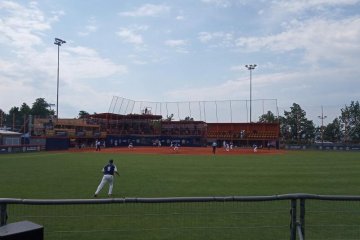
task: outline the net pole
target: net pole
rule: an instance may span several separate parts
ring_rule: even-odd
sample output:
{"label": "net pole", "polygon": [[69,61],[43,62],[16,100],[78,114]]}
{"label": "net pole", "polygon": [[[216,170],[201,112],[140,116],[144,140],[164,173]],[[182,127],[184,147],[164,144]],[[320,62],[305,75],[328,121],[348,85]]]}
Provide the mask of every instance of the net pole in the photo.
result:
{"label": "net pole", "polygon": [[215,102],[215,108],[216,112],[215,110],[216,114],[216,121],[218,124],[218,114],[217,101],[213,101]]}
{"label": "net pole", "polygon": [[232,113],[232,101],[231,100],[229,101],[230,105],[230,121],[232,124],[232,116],[233,118]]}
{"label": "net pole", "polygon": [[246,109],[247,115],[246,119],[247,117],[247,122],[249,122],[249,117],[248,104],[248,100],[246,100]]}
{"label": "net pole", "polygon": [[124,99],[123,97],[118,111],[116,112],[119,113],[122,107],[124,100]]}
{"label": "net pole", "polygon": [[132,114],[134,110],[136,102],[134,100],[133,102],[133,106],[132,104],[131,112],[130,113]]}
{"label": "net pole", "polygon": [[114,104],[112,112],[114,113],[117,103],[119,98],[116,98],[115,104]]}
{"label": "net pole", "polygon": [[189,115],[190,119],[192,114],[191,113],[191,104],[190,106],[191,102],[189,100]]}
{"label": "net pole", "polygon": [[160,114],[162,117],[162,103],[160,101]]}
{"label": "net pole", "polygon": [[200,116],[200,120],[202,120],[202,115],[201,106],[201,102],[200,101],[198,102],[199,106],[199,111],[200,115],[198,116]]}
{"label": "net pole", "polygon": [[108,111],[109,112],[110,112],[113,104],[114,98],[116,98],[114,95],[113,97],[110,104]]}
{"label": "net pole", "polygon": [[206,123],[206,102],[205,101],[203,102],[204,108],[204,120]]}
{"label": "net pole", "polygon": [[179,102],[177,102],[177,106],[178,116],[179,121],[180,119],[180,115],[179,106]]}
{"label": "net pole", "polygon": [[168,110],[167,101],[166,103],[166,107],[167,119],[169,117]]}
{"label": "net pole", "polygon": [[127,99],[127,104],[125,109],[124,114],[125,115],[128,109],[130,100]]}

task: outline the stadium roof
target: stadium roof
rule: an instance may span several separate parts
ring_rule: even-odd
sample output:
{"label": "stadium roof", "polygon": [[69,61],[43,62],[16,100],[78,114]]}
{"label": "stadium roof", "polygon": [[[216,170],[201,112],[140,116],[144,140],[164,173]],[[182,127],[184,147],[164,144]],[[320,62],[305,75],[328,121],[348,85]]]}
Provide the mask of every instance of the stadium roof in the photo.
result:
{"label": "stadium roof", "polygon": [[158,120],[162,119],[162,117],[161,115],[143,114],[129,114],[125,115],[110,113],[100,113],[96,114],[93,114],[89,116],[89,118],[93,118],[115,120],[127,119],[130,120],[140,119],[145,120]]}
{"label": "stadium roof", "polygon": [[0,129],[0,135],[21,135],[21,133],[11,131]]}

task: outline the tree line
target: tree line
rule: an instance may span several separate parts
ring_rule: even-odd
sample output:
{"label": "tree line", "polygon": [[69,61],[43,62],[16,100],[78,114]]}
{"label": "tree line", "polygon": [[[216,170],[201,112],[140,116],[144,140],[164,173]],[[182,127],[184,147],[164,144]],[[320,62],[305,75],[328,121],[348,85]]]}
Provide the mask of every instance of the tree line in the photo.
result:
{"label": "tree line", "polygon": [[340,109],[342,114],[331,121],[333,122],[326,125],[316,127],[312,120],[306,119],[306,112],[302,109],[300,105],[295,103],[290,107],[290,111],[284,111],[284,116],[276,116],[270,111],[260,117],[258,122],[271,123],[280,122],[280,130],[282,141],[289,143],[300,143],[302,144],[311,143],[315,141],[320,142],[326,141],[335,143],[339,142],[346,143],[360,143],[360,109],[359,102],[352,101],[350,105]]}
{"label": "tree line", "polygon": [[[288,143],[298,143],[305,144],[317,141],[352,143],[360,143],[360,108],[359,101],[352,101],[349,106],[345,105],[345,107],[340,109],[342,114],[331,121],[333,122],[323,126],[315,126],[312,120],[307,119],[306,112],[302,109],[300,105],[295,103],[290,107],[290,111],[285,110],[283,116],[277,116],[270,111],[259,117],[258,122],[263,123],[279,123],[280,127],[281,141]],[[9,130],[17,131],[21,132],[22,127],[26,125],[30,115],[42,118],[47,118],[55,115],[55,110],[51,109],[52,105],[47,102],[44,98],[37,98],[30,108],[29,104],[24,103],[19,107],[12,107],[7,114],[0,108],[0,128],[6,128]],[[85,118],[90,115],[87,111],[81,110],[76,118]]]}

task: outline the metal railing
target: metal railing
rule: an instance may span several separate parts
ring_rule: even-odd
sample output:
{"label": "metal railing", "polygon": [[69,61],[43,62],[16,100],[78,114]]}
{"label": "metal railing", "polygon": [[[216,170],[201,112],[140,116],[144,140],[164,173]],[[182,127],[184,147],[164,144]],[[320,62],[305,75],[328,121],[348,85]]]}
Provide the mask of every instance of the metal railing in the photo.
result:
{"label": "metal railing", "polygon": [[[289,238],[290,240],[305,239],[306,233],[305,217],[307,212],[306,202],[314,200],[319,201],[340,201],[341,203],[348,202],[353,202],[360,203],[360,196],[327,195],[319,195],[298,193],[296,194],[290,194],[266,196],[237,196],[215,197],[186,197],[164,198],[122,198],[100,199],[66,199],[62,200],[58,199],[48,200],[50,199],[26,199],[0,198],[0,226],[6,225],[9,217],[8,207],[15,205],[39,205],[43,206],[66,205],[81,205],[98,204],[102,205],[107,204],[136,204],[153,204],[192,203],[209,203],[218,202],[222,203],[237,202],[244,202],[251,203],[258,202],[281,201],[289,201]],[[351,214],[356,214],[360,213],[360,206],[358,210],[350,210]],[[360,228],[360,223],[359,222],[355,222],[357,228]],[[322,210],[319,213],[327,212]],[[332,210],[335,211],[336,207]],[[315,212],[314,215],[318,213]]]}

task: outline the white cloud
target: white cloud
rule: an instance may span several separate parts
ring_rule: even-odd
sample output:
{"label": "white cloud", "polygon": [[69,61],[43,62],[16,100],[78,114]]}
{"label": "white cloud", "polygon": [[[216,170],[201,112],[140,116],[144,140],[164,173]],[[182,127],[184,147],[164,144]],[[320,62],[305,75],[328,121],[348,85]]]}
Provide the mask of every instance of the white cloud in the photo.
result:
{"label": "white cloud", "polygon": [[186,46],[188,45],[188,41],[186,40],[178,39],[176,39],[171,40],[166,40],[165,43],[166,46],[173,48],[179,53],[188,53],[188,50],[186,50]]}
{"label": "white cloud", "polygon": [[348,5],[352,5],[356,4],[360,2],[359,0],[305,0],[301,1],[297,0],[275,0],[277,1],[273,1],[273,8],[278,9],[278,11],[286,11],[299,13],[299,12],[307,10],[323,10],[324,8],[341,6]]}
{"label": "white cloud", "polygon": [[[4,111],[8,111],[12,106],[18,106],[25,102],[31,105],[36,97],[43,97],[49,102],[53,102],[56,95],[57,57],[57,47],[52,44],[44,44],[43,38],[47,38],[53,22],[58,20],[58,17],[64,14],[61,10],[49,18],[39,9],[36,3],[31,2],[27,7],[14,2],[6,1],[1,1],[0,6],[0,52],[2,53],[0,57],[0,73],[1,107]],[[77,111],[83,108],[84,100],[77,100],[81,98],[78,94],[85,97],[85,102],[96,106],[98,100],[95,96],[105,96],[101,91],[97,92],[99,79],[108,79],[114,76],[120,76],[127,73],[127,67],[123,65],[115,63],[111,60],[103,57],[94,49],[81,46],[76,46],[72,39],[61,47],[60,54],[60,78],[61,108],[67,105],[69,110],[76,107]],[[93,94],[91,98],[86,98],[87,94]],[[89,27],[88,30],[96,30]],[[65,112],[61,115],[65,116]]]}
{"label": "white cloud", "polygon": [[79,46],[77,47],[71,47],[67,48],[65,53],[63,53],[63,65],[66,65],[62,68],[65,68],[68,79],[92,79],[105,78],[115,74],[124,74],[127,72],[127,68],[125,66],[116,64],[110,60],[105,58],[100,57],[98,53],[95,50],[84,47]]}
{"label": "white cloud", "polygon": [[47,19],[43,12],[39,10],[35,2],[30,2],[29,6],[25,7],[17,3],[9,1],[2,1],[0,4],[0,43],[20,48],[28,48],[35,45],[40,45],[42,42],[39,32],[45,31],[50,29],[51,25],[52,19]]}
{"label": "white cloud", "polygon": [[209,44],[213,47],[230,47],[234,46],[234,38],[233,33],[219,32],[202,32],[198,33],[198,38],[200,42],[204,43]]}
{"label": "white cloud", "polygon": [[358,43],[360,42],[360,17],[356,17],[337,21],[319,19],[300,22],[296,21],[290,24],[289,25],[286,30],[278,34],[262,37],[241,37],[236,40],[236,46],[243,50],[252,51],[261,51],[265,50],[283,53],[286,52],[296,50],[302,50],[305,52],[304,59],[313,63],[323,60],[346,63],[360,55],[360,47]]}
{"label": "white cloud", "polygon": [[353,17],[339,20],[319,19],[319,18],[302,21],[295,20],[283,25],[283,31],[264,36],[242,37],[236,38],[233,33],[219,32],[199,32],[198,37],[199,41],[211,47],[222,47],[233,48],[245,52],[257,52],[264,51],[280,53],[284,53],[294,51],[302,51],[302,60],[310,64],[316,64],[325,61],[342,64],[354,64],[359,61],[360,51],[360,21],[360,17]]}
{"label": "white cloud", "polygon": [[160,15],[168,13],[170,11],[170,7],[166,5],[159,5],[149,4],[145,4],[133,11],[121,12],[120,14],[121,16],[140,17],[153,17],[160,16]]}
{"label": "white cloud", "polygon": [[214,4],[216,6],[226,8],[231,6],[231,1],[227,0],[200,0],[204,3],[209,4]]}
{"label": "white cloud", "polygon": [[242,71],[246,68],[245,67],[244,65],[238,65],[236,66],[231,66],[230,69],[232,71],[237,71],[235,72]]}
{"label": "white cloud", "polygon": [[88,24],[85,27],[84,31],[80,31],[78,34],[81,36],[87,36],[92,33],[96,32],[98,29],[97,23],[95,17],[94,19],[93,17],[88,20]]}
{"label": "white cloud", "polygon": [[182,40],[180,39],[178,40],[169,40],[165,41],[165,45],[169,46],[170,47],[178,47],[187,45],[187,41],[186,40]]}
{"label": "white cloud", "polygon": [[143,39],[141,35],[140,34],[136,34],[133,30],[126,28],[121,28],[117,33],[118,36],[126,42],[134,44],[143,44]]}

